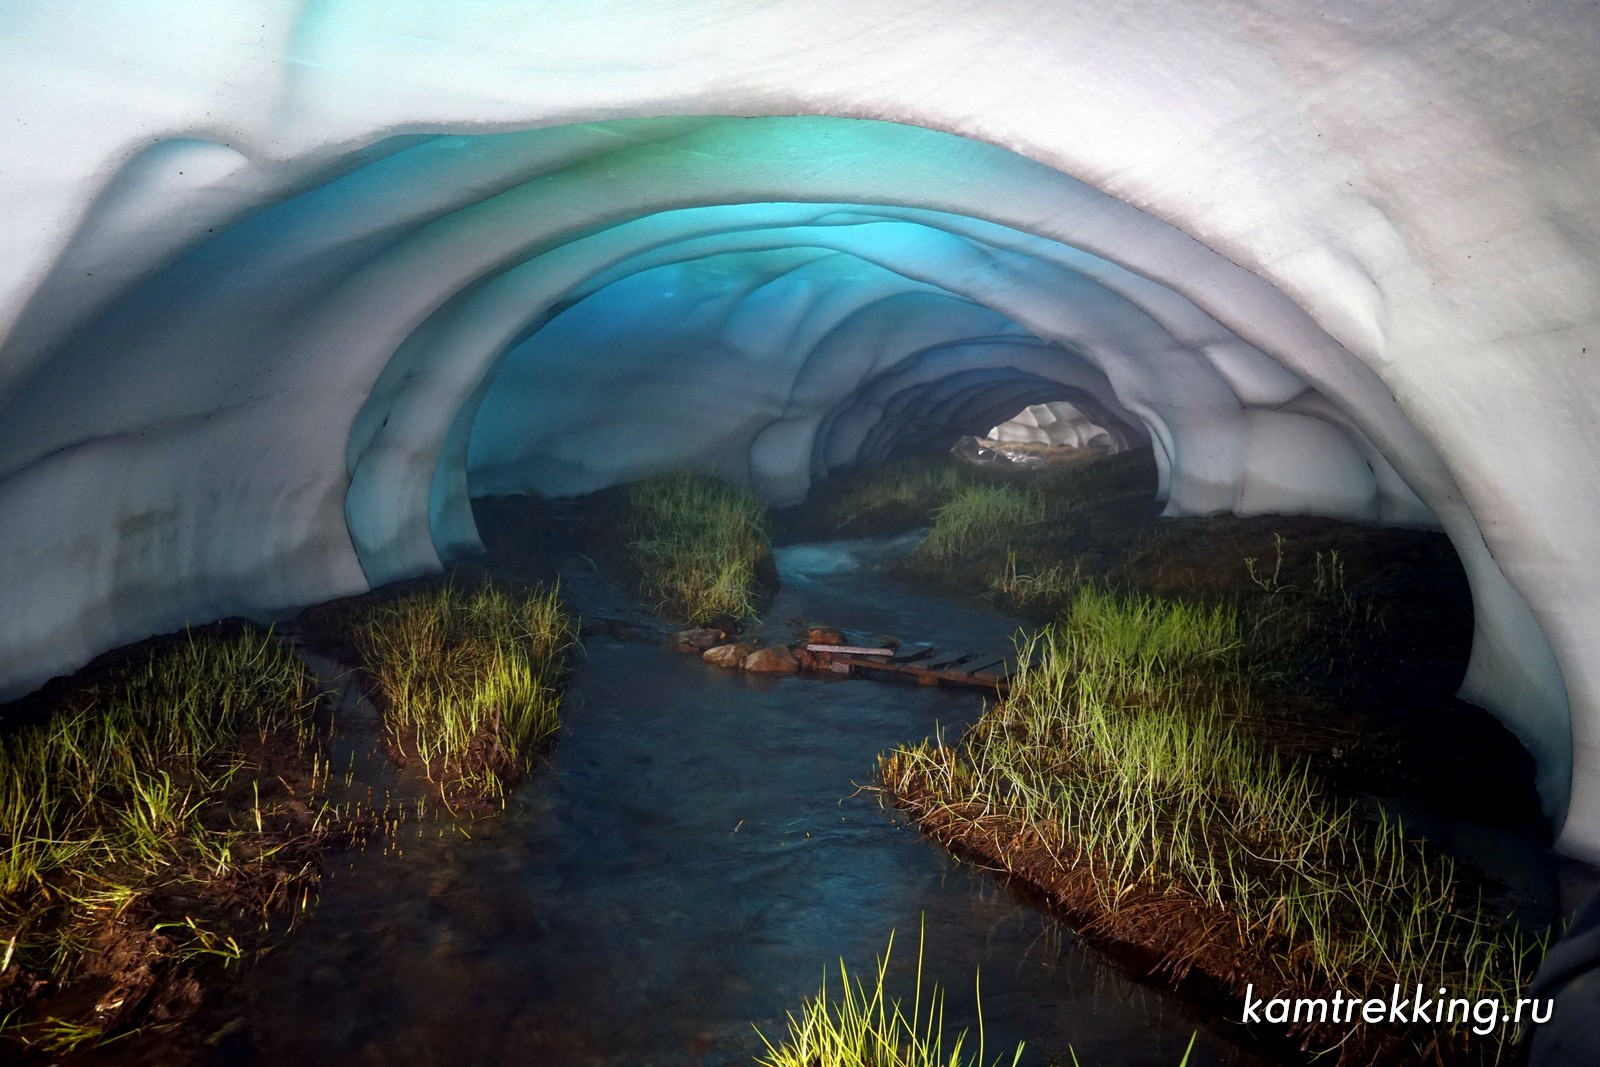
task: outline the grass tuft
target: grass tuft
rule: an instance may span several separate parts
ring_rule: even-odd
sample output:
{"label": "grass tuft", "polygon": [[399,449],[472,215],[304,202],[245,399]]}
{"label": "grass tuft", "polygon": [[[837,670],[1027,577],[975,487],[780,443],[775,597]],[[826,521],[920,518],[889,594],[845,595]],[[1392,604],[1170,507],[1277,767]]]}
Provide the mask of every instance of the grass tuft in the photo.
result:
{"label": "grass tuft", "polygon": [[[981,992],[974,986],[978,998],[978,1050],[973,1054],[966,1051],[967,1031],[960,1032],[946,1045],[943,991],[934,985],[925,1004],[922,995],[922,944],[919,940],[915,993],[909,1009],[900,1000],[888,998],[886,977],[894,942],[892,933],[885,953],[879,958],[873,986],[851,975],[841,958],[839,996],[831,999],[826,977],[819,993],[798,1012],[789,1014],[787,1036],[776,1046],[764,1035],[760,1035],[768,1053],[756,1062],[764,1067],[989,1067],[984,1053]],[[1020,1062],[1024,1047],[1019,1043],[1010,1061],[1013,1067]]]}
{"label": "grass tuft", "polygon": [[380,694],[387,741],[399,758],[416,757],[447,799],[498,799],[522,777],[535,747],[558,728],[562,681],[569,652],[577,639],[575,620],[562,606],[558,589],[513,594],[488,583],[467,591],[452,585],[376,605],[356,627],[357,646]]}
{"label": "grass tuft", "polygon": [[[1305,766],[1288,762],[1230,725],[1253,698],[1238,616],[1232,607],[1199,608],[1155,598],[1122,597],[1086,588],[1063,621],[1022,642],[1008,697],[989,708],[957,746],[933,739],[883,756],[879,767],[886,788],[940,838],[1003,852],[989,858],[1047,885],[1102,932],[1130,931],[1150,944],[1168,943],[1168,966],[1177,974],[1208,957],[1254,960],[1257,990],[1269,979],[1290,995],[1322,995],[1335,988],[1387,993],[1392,985],[1449,988],[1453,997],[1515,999],[1529,977],[1538,942],[1487,917],[1461,887],[1452,865],[1387,818],[1367,820],[1352,803],[1333,799]],[[1509,1029],[1482,1038],[1460,1023],[1441,1037],[1442,1047],[1492,1060],[1514,1039]],[[1394,1038],[1368,1032],[1368,1049]]]}
{"label": "grass tuft", "polygon": [[999,484],[967,484],[950,496],[948,500],[934,511],[932,525],[928,535],[915,552],[916,561],[941,565],[953,561],[974,550],[1004,542],[1025,527],[1043,521],[1046,513],[1045,498],[1037,491],[1013,485]]}
{"label": "grass tuft", "polygon": [[1023,571],[1017,550],[1008,548],[1006,560],[1001,570],[990,582],[988,592],[990,596],[1004,599],[1014,605],[1024,607],[1035,604],[1066,605],[1085,582],[1081,560],[1074,561],[1072,567],[1060,562],[1031,566],[1028,572]]}
{"label": "grass tuft", "polygon": [[920,459],[898,461],[865,471],[843,480],[846,488],[826,504],[828,514],[840,531],[864,526],[869,529],[876,520],[894,516],[910,516],[914,526],[930,521],[932,514],[962,490],[977,483],[970,472],[947,459],[932,462]]}
{"label": "grass tuft", "polygon": [[654,477],[631,486],[628,497],[632,537],[628,548],[641,573],[646,594],[656,599],[663,612],[694,623],[721,615],[748,620],[757,616],[762,590],[758,571],[770,561],[766,506],[752,493],[704,475],[681,473]]}
{"label": "grass tuft", "polygon": [[[179,1017],[193,1002],[193,984],[180,981],[185,965],[202,959],[237,960],[268,915],[316,883],[316,857],[333,833],[332,818],[316,801],[326,783],[316,770],[326,732],[316,725],[317,692],[298,658],[268,634],[249,630],[230,636],[193,632],[64,696],[51,718],[0,739],[0,1016],[8,1017],[7,1036],[49,1055],[111,1039],[145,1011]],[[237,925],[241,912],[257,916],[248,926]],[[81,988],[94,988],[85,1005]]]}

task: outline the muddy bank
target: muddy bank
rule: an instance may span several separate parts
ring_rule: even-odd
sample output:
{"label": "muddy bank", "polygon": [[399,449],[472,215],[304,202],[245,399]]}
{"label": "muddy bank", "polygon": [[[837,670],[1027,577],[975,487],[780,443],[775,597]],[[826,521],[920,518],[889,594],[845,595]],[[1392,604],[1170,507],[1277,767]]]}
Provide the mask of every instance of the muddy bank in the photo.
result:
{"label": "muddy bank", "polygon": [[[1026,1039],[1029,1064],[1068,1063],[1070,1045],[1084,1063],[1172,1067],[1198,1028],[1194,1065],[1260,1063],[1172,998],[1126,980],[1059,926],[997,886],[985,871],[952,863],[859,790],[884,747],[974,718],[981,701],[961,691],[730,672],[648,641],[588,639],[549,768],[527,778],[503,816],[468,825],[470,836],[407,835],[402,858],[353,855],[297,938],[246,971],[213,1026],[227,1035],[190,1061],[211,1064],[487,1063],[660,1064],[670,1067],[747,1067],[762,1046],[751,1024],[773,1036],[843,955],[853,970],[869,966],[891,930],[899,931],[892,989],[910,997],[916,931],[927,918],[926,980],[950,989],[949,1028],[975,1027],[972,976],[980,968],[990,1047]],[[752,637],[771,644],[791,637],[794,618],[837,619],[873,632],[918,632],[944,643],[966,634],[1003,642],[1018,622],[988,605],[966,606],[865,573],[786,573],[778,598]],[[563,586],[586,616],[644,611],[621,577],[592,569],[580,553],[554,551]]]}
{"label": "muddy bank", "polygon": [[[429,795],[446,798],[463,817],[498,812],[548,726],[526,729],[528,747],[520,752],[497,709],[469,743],[428,772],[415,719],[403,733],[387,725],[392,704],[360,638],[364,629],[410,602],[430,602],[446,590],[476,588],[487,580],[509,597],[528,596],[554,578],[539,540],[544,509],[515,500],[504,520],[485,523],[493,550],[434,576],[311,607],[271,632],[243,620],[231,620],[111,650],[82,669],[0,709],[0,747],[80,717],[94,730],[102,708],[130,685],[147,688],[151,666],[197,643],[207,648],[251,636],[278,651],[303,693],[303,715],[246,730],[197,761],[159,755],[171,730],[155,721],[179,708],[195,730],[230,714],[174,685],[159,690],[151,723],[130,721],[124,747],[156,753],[131,773],[130,788],[104,793],[104,819],[82,798],[63,805],[62,815],[91,835],[92,865],[66,863],[32,889],[19,881],[9,899],[0,895],[0,948],[7,952],[0,978],[0,1018],[10,1013],[0,1043],[7,1056],[53,1061],[64,1055],[165,1060],[193,1016],[252,959],[283,943],[317,903],[329,857],[378,833],[387,840],[404,819],[422,817]],[[136,816],[143,833],[160,835],[162,852],[122,858]],[[8,873],[30,878],[14,860],[32,838],[4,831]],[[59,936],[72,942],[59,965],[44,962],[45,938]],[[535,695],[550,704],[559,688],[559,673],[534,678]],[[404,812],[391,792],[410,763],[415,781]],[[460,788],[466,779],[498,788]],[[336,714],[333,693],[349,698]],[[90,811],[89,822],[75,819],[78,808]],[[559,646],[572,639],[562,622]]]}
{"label": "muddy bank", "polygon": [[[931,525],[928,540],[890,569],[907,582],[1001,604],[1042,624],[1056,618],[1086,590],[1107,590],[1130,605],[1147,596],[1196,605],[1227,605],[1240,621],[1251,700],[1223,709],[1224,720],[1369,815],[1403,819],[1409,839],[1458,860],[1448,899],[1480,900],[1487,923],[1515,914],[1531,935],[1556,918],[1558,895],[1548,827],[1539,810],[1530,756],[1494,718],[1454,697],[1467,663],[1472,633],[1470,593],[1456,554],[1441,534],[1287,516],[1161,519],[1152,503],[1153,473],[1147,455],[1131,454],[1046,470],[909,467],[845,478],[779,519],[788,535],[820,529],[881,530]],[[1247,936],[1239,918],[1157,878],[1129,881],[1107,905],[1106,885],[1117,884],[1071,817],[1048,833],[1007,813],[1007,790],[1032,814],[1051,790],[1042,780],[1025,788],[1003,765],[986,787],[966,761],[963,738],[915,759],[888,758],[884,780],[893,800],[939,843],[1024,881],[1080,928],[1167,982],[1186,976],[1219,997],[1238,997],[1247,985],[1299,997],[1332,991],[1315,971],[1283,970],[1283,959],[1301,959],[1305,945],[1281,941],[1271,917]],[[1346,1063],[1375,1063],[1410,1057],[1436,1042],[1436,1035],[1303,1027],[1279,1035],[1298,1045],[1338,1045]],[[1453,1032],[1451,1062],[1476,1062],[1490,1052]],[[1518,974],[1519,936],[1508,930],[1503,964]],[[1065,755],[1041,751],[1032,762],[1066,773]]]}
{"label": "muddy bank", "polygon": [[[752,1019],[775,1029],[784,1011],[815,990],[816,970],[838,956],[880,946],[889,925],[909,930],[920,908],[934,907],[958,949],[939,968],[953,989],[970,985],[970,964],[982,957],[987,997],[991,970],[1023,972],[997,1032],[1063,1059],[1069,1043],[1105,1062],[1174,1063],[1194,1026],[1229,1033],[1224,1011],[1197,1020],[1163,996],[1111,977],[1072,940],[1041,964],[1028,909],[973,900],[989,883],[982,870],[955,867],[907,833],[894,845],[882,816],[843,802],[883,748],[972,721],[978,702],[938,691],[731,672],[616,638],[662,641],[669,628],[631,588],[616,492],[569,505],[521,498],[475,502],[488,552],[453,567],[456,583],[484,577],[524,590],[558,579],[584,611],[590,665],[578,676],[580,728],[550,754],[556,770],[524,781],[505,816],[468,825],[473,842],[452,834],[407,838],[404,863],[369,854],[353,857],[333,911],[311,911],[312,940],[292,939],[242,975],[197,1047],[176,1058],[152,1051],[145,1062],[308,1063],[402,1059],[446,1063],[468,1046],[486,1062],[528,1049],[562,1062],[748,1063]],[[1380,593],[1386,565],[1428,575],[1428,541],[1403,566],[1388,560],[1378,539],[1365,557],[1339,526],[1279,519],[1165,523],[1121,474],[1140,469],[1122,457],[1078,472],[1082,505],[1023,547],[1104,558],[1107,581],[1185,595],[1254,597],[1268,609],[1285,609],[1316,576],[1304,557],[1337,547]],[[1058,608],[1011,604],[993,595],[980,568],[1004,560],[996,550],[939,573],[910,566],[888,581],[870,567],[788,575],[753,637],[771,643],[790,639],[797,618],[948,642],[962,648],[977,629],[1002,641],[1023,616],[1052,617]],[[1285,740],[1348,772],[1340,788],[1428,797],[1417,758],[1391,749],[1392,768],[1374,758],[1384,724],[1360,721],[1344,683],[1358,671],[1301,696],[1322,718],[1280,716]],[[307,610],[295,626],[307,649],[351,666],[361,662],[353,627],[374,606],[442,586],[446,575]],[[994,870],[1009,866],[1048,893],[1050,878],[1016,862],[1026,849],[982,850],[1016,829],[988,823],[976,838],[920,813],[930,835]],[[1417,635],[1418,693],[1444,688],[1448,657],[1411,622],[1387,623]],[[1276,591],[1225,574],[1225,564],[1274,558],[1273,532],[1286,540]],[[1109,1020],[1083,990],[1110,984],[1142,1007]],[[1144,970],[1171,949],[1133,937],[1125,968]],[[1248,1062],[1223,1039],[1203,1035],[1201,1062]],[[460,1017],[496,1019],[494,1039],[462,1037]],[[1434,758],[1481,772],[1481,764],[1456,743]],[[924,591],[936,586],[967,598],[961,613]],[[996,907],[1020,933],[992,942]],[[674,1014],[659,1033],[643,1023],[667,1003]],[[1367,680],[1377,701],[1389,691],[1381,677]],[[1076,976],[1065,990],[1056,977],[1068,967]],[[698,965],[710,938],[721,946]],[[1082,486],[1102,485],[1099,504]]]}
{"label": "muddy bank", "polygon": [[375,819],[360,808],[332,803],[336,776],[329,759],[333,712],[292,650],[254,625],[234,620],[118,649],[1,711],[0,755],[9,794],[4,806],[5,885],[0,895],[0,941],[7,945],[0,980],[0,1050],[18,1061],[47,1061],[148,1028],[169,1029],[191,1017],[229,966],[280,941],[317,897],[325,859],[371,832]]}

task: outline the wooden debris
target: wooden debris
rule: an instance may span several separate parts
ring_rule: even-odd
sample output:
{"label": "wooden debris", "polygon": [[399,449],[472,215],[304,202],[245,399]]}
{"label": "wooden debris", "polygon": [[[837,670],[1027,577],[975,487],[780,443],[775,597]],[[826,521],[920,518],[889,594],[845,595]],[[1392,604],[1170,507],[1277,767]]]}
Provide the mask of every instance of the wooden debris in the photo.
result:
{"label": "wooden debris", "polygon": [[894,649],[884,648],[875,648],[835,644],[807,643],[806,650],[812,652],[850,655],[891,657],[894,653]]}
{"label": "wooden debris", "polygon": [[[956,669],[940,670],[910,662],[883,659],[879,656],[863,656],[840,653],[828,654],[827,669],[832,672],[860,677],[887,677],[898,676],[912,679],[922,685],[952,684],[991,689],[999,693],[1007,691],[1010,684],[1006,675]],[[1004,662],[1004,657],[985,663],[986,668]]]}

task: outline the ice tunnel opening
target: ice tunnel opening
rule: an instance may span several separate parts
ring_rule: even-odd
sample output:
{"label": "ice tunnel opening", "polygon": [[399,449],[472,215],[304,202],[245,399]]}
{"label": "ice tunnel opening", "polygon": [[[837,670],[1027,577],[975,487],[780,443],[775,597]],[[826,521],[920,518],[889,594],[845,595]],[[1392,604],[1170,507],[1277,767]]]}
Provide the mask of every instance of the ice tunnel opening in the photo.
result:
{"label": "ice tunnel opening", "polygon": [[[1364,523],[1445,528],[1468,570],[1478,631],[1463,693],[1499,714],[1537,757],[1546,804],[1560,812],[1568,795],[1572,742],[1560,669],[1525,599],[1498,568],[1451,471],[1381,380],[1289,296],[1171,224],[1046,165],[970,138],[885,121],[818,117],[626,119],[492,134],[408,135],[238,179],[232,167],[211,168],[200,196],[146,158],[114,179],[10,336],[0,422],[6,549],[18,595],[42,609],[4,621],[5,689],[15,693],[118,642],[233,613],[268,618],[334,596],[429,572],[478,545],[470,498],[512,492],[573,496],[680,465],[715,470],[780,504],[796,502],[819,477],[962,433],[983,433],[1030,405],[1067,402],[1128,444],[1150,444],[1167,515],[1319,514]],[[151,205],[185,199],[197,209],[180,225],[152,234]],[[64,542],[48,534],[65,522],[79,532]]]}
{"label": "ice tunnel opening", "polygon": [[1003,443],[1033,444],[1050,447],[1091,449],[1113,454],[1123,449],[1115,433],[1066,400],[1030,404],[990,429],[983,435],[987,440]]}

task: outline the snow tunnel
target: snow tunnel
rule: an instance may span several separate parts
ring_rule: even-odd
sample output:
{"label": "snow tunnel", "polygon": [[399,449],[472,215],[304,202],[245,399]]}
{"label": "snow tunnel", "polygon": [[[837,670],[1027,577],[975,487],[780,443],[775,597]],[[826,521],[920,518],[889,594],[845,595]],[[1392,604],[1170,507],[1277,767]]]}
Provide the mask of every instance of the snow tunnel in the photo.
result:
{"label": "snow tunnel", "polygon": [[1106,419],[1085,411],[1068,401],[1061,400],[1030,405],[987,431],[985,437],[1004,443],[1021,443],[1096,449],[1112,455],[1128,447],[1128,442],[1115,425],[1107,426]]}
{"label": "snow tunnel", "polygon": [[[1600,316],[1599,230],[1593,183],[1596,24],[1563,4],[1514,25],[1486,3],[1371,22],[1356,3],[1291,18],[1272,5],[1134,3],[1109,11],[1022,4],[953,11],[815,4],[569,6],[529,21],[515,4],[484,4],[447,19],[436,5],[349,2],[278,7],[170,5],[185,16],[148,21],[128,3],[49,19],[12,9],[1,48],[19,122],[0,149],[0,186],[13,210],[0,287],[0,542],[0,695],[17,695],[121,642],[232,614],[263,618],[428,571],[477,546],[469,499],[487,493],[580,494],[684,465],[712,471],[791,504],[819,477],[920,442],[985,431],[1033,404],[1066,403],[1120,442],[1151,444],[1167,515],[1300,513],[1444,530],[1473,586],[1476,635],[1463,695],[1497,714],[1529,748],[1567,851],[1600,855],[1600,573],[1593,561],[1600,392],[1585,345]],[[1539,53],[1541,78],[1507,84],[1482,57],[1491,39]]]}

